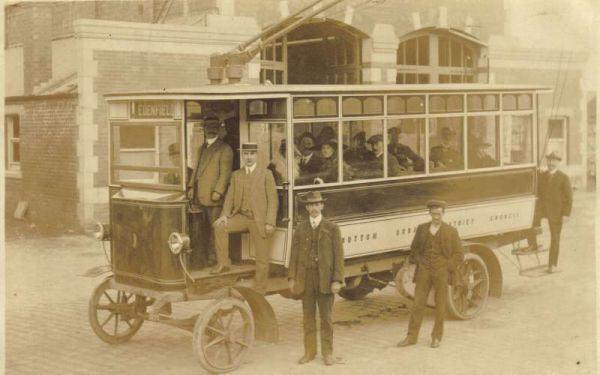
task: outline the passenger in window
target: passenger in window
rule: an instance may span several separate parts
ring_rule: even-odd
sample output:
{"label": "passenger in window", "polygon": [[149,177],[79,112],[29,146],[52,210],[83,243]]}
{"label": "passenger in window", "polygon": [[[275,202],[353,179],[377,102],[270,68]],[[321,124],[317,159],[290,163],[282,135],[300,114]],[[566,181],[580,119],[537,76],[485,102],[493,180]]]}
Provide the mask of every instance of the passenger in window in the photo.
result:
{"label": "passenger in window", "polygon": [[432,148],[430,151],[430,162],[433,164],[433,168],[441,168],[449,170],[456,169],[460,169],[462,166],[462,156],[452,144],[456,137],[456,133],[448,127],[444,127],[441,132],[441,144]]}
{"label": "passenger in window", "polygon": [[334,138],[326,141],[322,142],[321,147],[321,154],[323,161],[322,168],[318,178],[318,183],[326,183],[337,182],[338,171],[337,148],[337,142]]}
{"label": "passenger in window", "polygon": [[320,147],[325,143],[331,140],[332,139],[336,139],[337,137],[336,133],[334,130],[331,126],[326,126],[322,128],[317,137],[317,145]]}
{"label": "passenger in window", "polygon": [[375,158],[374,154],[366,148],[366,134],[364,131],[360,131],[353,136],[351,140],[351,144],[349,148],[345,150],[343,155],[344,161],[353,167],[362,167],[366,164],[364,163],[374,160]]}
{"label": "passenger in window", "polygon": [[311,133],[305,132],[300,136],[299,149],[301,155],[299,159],[299,176],[296,180],[296,184],[299,185],[312,184],[322,168],[323,161],[316,151],[316,139]]}
{"label": "passenger in window", "polygon": [[[181,156],[180,147],[180,143],[173,143],[168,146],[168,153],[171,164],[175,167],[180,168],[180,154]],[[177,185],[181,184],[181,179],[180,172],[178,171],[176,172],[170,172],[164,176],[163,181],[164,184]]]}
{"label": "passenger in window", "polygon": [[[384,158],[383,154],[385,149],[383,141],[383,137],[380,133],[369,138],[368,142],[371,146],[375,155],[375,159],[373,164],[372,173],[373,173],[370,177],[374,178],[377,177],[383,177],[383,172]],[[406,169],[400,166],[399,162],[392,154],[388,152],[388,177],[395,177],[401,175],[403,171],[406,171]]]}
{"label": "passenger in window", "polygon": [[[276,183],[276,185],[281,186],[283,183],[288,181],[288,173],[286,160],[287,144],[285,139],[282,139],[278,150],[273,159],[268,165],[268,169],[270,169],[274,176]],[[297,178],[299,171],[297,167],[293,169],[294,177]],[[293,160],[297,161],[297,157]]]}
{"label": "passenger in window", "polygon": [[489,150],[492,145],[490,143],[476,139],[469,143],[469,164],[469,168],[481,168],[494,167],[499,165],[498,161],[489,155]]}
{"label": "passenger in window", "polygon": [[417,154],[408,146],[401,143],[400,138],[401,131],[399,127],[390,128],[390,141],[388,145],[388,152],[395,156],[401,167],[408,171],[424,171],[425,164],[423,158]]}

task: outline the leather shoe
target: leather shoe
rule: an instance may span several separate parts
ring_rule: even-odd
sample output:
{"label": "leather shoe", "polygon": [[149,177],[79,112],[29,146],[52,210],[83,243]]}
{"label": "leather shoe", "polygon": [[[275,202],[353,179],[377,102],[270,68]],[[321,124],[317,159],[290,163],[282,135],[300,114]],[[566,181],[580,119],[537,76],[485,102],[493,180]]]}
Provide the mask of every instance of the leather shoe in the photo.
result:
{"label": "leather shoe", "polygon": [[311,361],[315,358],[315,355],[304,354],[298,361],[299,364],[303,364],[307,363]]}
{"label": "leather shoe", "polygon": [[414,345],[418,342],[417,341],[408,337],[407,337],[396,345],[398,346],[396,347],[404,347],[412,345]]}
{"label": "leather shoe", "polygon": [[218,265],[210,271],[210,274],[214,275],[216,274],[220,274],[229,271],[230,268],[227,266]]}
{"label": "leather shoe", "polygon": [[324,356],[324,361],[325,365],[330,366],[334,365],[334,360],[332,355],[330,354],[328,354]]}
{"label": "leather shoe", "polygon": [[433,338],[431,344],[431,348],[438,348],[440,346],[441,342],[442,341],[438,338]]}

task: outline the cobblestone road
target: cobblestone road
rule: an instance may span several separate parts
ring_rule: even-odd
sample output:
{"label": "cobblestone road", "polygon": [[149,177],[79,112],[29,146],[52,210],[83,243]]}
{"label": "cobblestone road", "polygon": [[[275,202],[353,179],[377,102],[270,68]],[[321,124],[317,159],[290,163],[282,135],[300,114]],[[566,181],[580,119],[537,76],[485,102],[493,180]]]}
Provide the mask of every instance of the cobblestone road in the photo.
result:
{"label": "cobblestone road", "polygon": [[[276,296],[269,297],[280,323],[280,341],[277,345],[257,342],[236,374],[311,374],[317,372],[325,374],[394,374],[402,372],[417,374],[594,374],[596,370],[595,313],[594,195],[580,192],[576,197],[573,220],[564,227],[560,264],[562,272],[539,278],[519,277],[508,247],[502,250],[501,263],[505,279],[502,299],[491,298],[482,317],[469,321],[447,321],[443,345],[438,349],[428,348],[433,312],[427,313],[422,329],[419,344],[400,350],[394,344],[405,336],[409,313],[392,287],[372,293],[365,300],[352,302],[337,298],[334,310],[336,356],[342,357],[342,364],[326,368],[319,360],[300,367],[295,361],[302,355],[301,303]],[[87,320],[87,302],[93,289],[101,280],[77,276],[89,268],[103,263],[104,257],[99,243],[87,237],[72,236],[59,238],[11,241],[7,245],[6,374],[200,374],[204,372],[194,357],[191,347],[191,335],[178,329],[147,322],[130,342],[116,346],[105,345],[92,332]],[[187,303],[174,310],[201,310],[203,303]]]}

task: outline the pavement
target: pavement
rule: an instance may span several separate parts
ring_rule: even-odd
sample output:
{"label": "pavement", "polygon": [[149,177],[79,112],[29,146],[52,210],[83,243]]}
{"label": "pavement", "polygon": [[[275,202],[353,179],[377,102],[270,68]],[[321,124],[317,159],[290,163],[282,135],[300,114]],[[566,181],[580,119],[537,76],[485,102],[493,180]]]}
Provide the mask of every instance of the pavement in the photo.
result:
{"label": "pavement", "polygon": [[[301,303],[278,296],[267,297],[276,312],[280,327],[280,341],[276,344],[256,342],[235,374],[395,374],[401,372],[424,374],[542,374],[595,374],[597,369],[596,342],[595,235],[595,197],[593,193],[578,192],[575,196],[573,218],[564,226],[559,264],[562,272],[537,278],[519,277],[515,258],[511,256],[509,247],[497,250],[505,278],[502,298],[491,298],[482,315],[470,321],[447,320],[441,348],[435,349],[429,347],[434,312],[427,311],[418,344],[407,348],[396,348],[395,344],[406,335],[409,312],[393,286],[374,292],[361,301],[346,301],[337,296],[334,308],[335,333],[334,340],[335,355],[340,363],[326,368],[320,358],[306,365],[295,364],[303,354]],[[101,243],[85,236],[74,235],[50,238],[12,239],[6,245],[6,374],[205,374],[192,352],[191,334],[179,329],[146,321],[139,333],[125,344],[109,345],[99,340],[92,331],[87,321],[87,303],[95,286],[102,282],[102,277],[91,279],[79,276],[88,268],[106,263]],[[175,313],[201,312],[206,302],[190,302],[174,305]],[[546,227],[542,243],[548,244],[549,238]]]}

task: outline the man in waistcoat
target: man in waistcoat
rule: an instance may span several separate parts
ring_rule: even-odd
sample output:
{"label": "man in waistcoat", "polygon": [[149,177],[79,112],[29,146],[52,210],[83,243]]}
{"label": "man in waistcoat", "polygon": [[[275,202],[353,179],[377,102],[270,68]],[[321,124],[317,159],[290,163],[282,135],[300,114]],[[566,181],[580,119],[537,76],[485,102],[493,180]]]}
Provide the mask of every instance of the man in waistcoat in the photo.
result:
{"label": "man in waistcoat", "polygon": [[431,218],[431,222],[419,224],[411,245],[410,262],[417,265],[413,282],[417,283],[415,289],[414,304],[409,320],[408,333],[405,339],[397,344],[398,348],[416,344],[423,316],[425,306],[431,287],[435,293],[435,304],[436,308],[435,319],[432,335],[431,348],[439,348],[443,333],[443,328],[449,275],[462,263],[464,257],[459,235],[455,228],[442,221],[446,206],[446,202],[439,200],[431,200],[427,204]]}
{"label": "man in waistcoat", "polygon": [[219,217],[222,210],[223,200],[231,177],[233,160],[233,152],[230,146],[219,138],[220,120],[216,117],[207,117],[204,121],[204,127],[205,141],[198,151],[197,161],[188,184],[188,197],[194,206],[200,209],[204,215],[204,219],[197,230],[204,231],[204,238],[209,239],[204,261],[210,263],[215,262],[214,236],[211,229],[213,224]]}
{"label": "man in waistcoat", "polygon": [[217,274],[228,271],[231,265],[229,254],[229,233],[236,233],[248,232],[255,251],[256,270],[255,279],[255,290],[263,295],[266,291],[266,285],[269,269],[269,261],[270,239],[275,229],[276,217],[278,206],[278,197],[274,178],[270,170],[257,167],[258,144],[254,143],[243,143],[241,149],[243,166],[232,174],[231,182],[226,195],[221,215],[214,224],[215,238],[218,264],[210,273]]}
{"label": "man in waistcoat", "polygon": [[[560,236],[563,222],[567,222],[570,216],[572,207],[572,190],[570,181],[567,175],[558,169],[561,159],[560,155],[555,151],[546,156],[548,166],[548,170],[539,175],[538,190],[538,198],[536,210],[534,217],[534,226],[540,226],[541,218],[546,217],[548,220],[551,237],[548,268],[549,273],[555,272],[557,267],[559,252]],[[536,235],[532,234],[528,240],[530,247],[534,249],[538,247]]]}
{"label": "man in waistcoat", "polygon": [[304,364],[315,359],[317,352],[317,337],[316,310],[318,305],[321,324],[320,334],[321,340],[321,350],[325,364],[329,366],[334,364],[333,355],[333,338],[332,311],[335,294],[342,289],[344,278],[344,256],[340,229],[336,224],[324,219],[321,212],[324,207],[324,200],[319,192],[310,192],[302,199],[310,218],[299,223],[293,235],[290,265],[288,276],[289,288],[295,294],[302,296],[304,339],[304,355],[300,358],[299,363]]}

